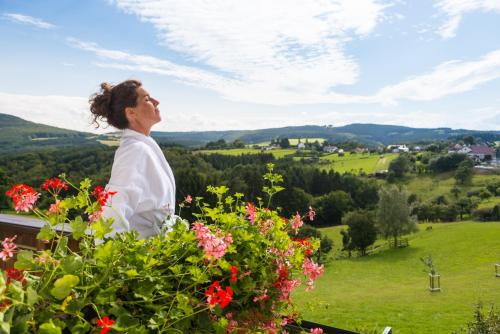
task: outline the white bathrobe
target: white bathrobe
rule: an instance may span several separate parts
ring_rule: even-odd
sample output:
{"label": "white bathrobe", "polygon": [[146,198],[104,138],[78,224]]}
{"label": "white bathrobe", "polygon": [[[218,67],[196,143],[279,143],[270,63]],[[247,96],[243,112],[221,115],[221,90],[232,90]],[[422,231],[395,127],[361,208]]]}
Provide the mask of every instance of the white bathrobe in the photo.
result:
{"label": "white bathrobe", "polygon": [[103,211],[103,218],[114,218],[113,226],[114,230],[109,236],[134,229],[139,232],[139,238],[145,238],[160,233],[161,224],[167,217],[174,214],[175,206],[175,182],[173,173],[160,148],[153,138],[126,128],[122,133],[119,147],[115,154],[110,180],[106,187],[107,191],[117,191],[116,195],[111,197]]}

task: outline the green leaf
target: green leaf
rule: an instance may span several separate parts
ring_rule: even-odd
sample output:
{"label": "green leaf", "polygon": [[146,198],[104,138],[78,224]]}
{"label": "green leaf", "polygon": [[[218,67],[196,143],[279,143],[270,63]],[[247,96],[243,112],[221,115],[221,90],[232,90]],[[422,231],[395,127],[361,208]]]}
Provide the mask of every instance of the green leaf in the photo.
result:
{"label": "green leaf", "polygon": [[129,278],[138,276],[139,274],[136,269],[131,269],[127,271],[126,270],[126,274]]}
{"label": "green leaf", "polygon": [[85,235],[85,232],[88,226],[87,222],[84,222],[81,216],[77,216],[75,219],[70,222],[70,227],[72,231],[72,235],[75,240],[78,240]]}
{"label": "green leaf", "polygon": [[62,333],[61,328],[57,326],[50,320],[50,321],[40,325],[39,329],[37,333],[40,334],[60,334]]}
{"label": "green leaf", "polygon": [[112,286],[105,289],[101,289],[98,293],[95,298],[95,302],[98,304],[102,304],[109,303],[116,301],[116,292],[119,288],[115,286]]}
{"label": "green leaf", "polygon": [[6,281],[5,272],[2,270],[0,270],[0,295],[2,295],[6,288]]}
{"label": "green leaf", "polygon": [[85,178],[84,180],[80,182],[80,189],[83,191],[88,190],[88,189],[91,185],[92,181],[88,178]]}
{"label": "green leaf", "polygon": [[67,297],[71,292],[72,288],[76,286],[79,282],[80,281],[78,277],[73,275],[64,275],[63,277],[56,280],[54,284],[54,288],[49,292],[56,298],[59,299],[63,299]]}
{"label": "green leaf", "polygon": [[114,219],[99,219],[99,220],[91,225],[92,228],[95,232],[95,238],[99,239],[103,239],[105,235],[113,231],[111,227],[113,220]]}
{"label": "green leaf", "polygon": [[105,267],[110,265],[110,263],[114,256],[114,242],[113,240],[109,240],[104,244],[102,244],[95,250],[94,257],[96,260],[96,264],[99,266],[103,266]]}
{"label": "green leaf", "polygon": [[40,298],[35,289],[34,290],[31,286],[27,288],[27,304],[31,306],[35,305]]}
{"label": "green leaf", "polygon": [[68,274],[73,274],[81,269],[83,265],[82,259],[80,256],[74,255],[70,255],[65,257],[61,260],[61,266],[64,272]]}
{"label": "green leaf", "polygon": [[21,270],[30,270],[35,269],[36,265],[33,258],[33,252],[29,250],[21,250],[17,255],[17,259],[14,265],[15,268]]}
{"label": "green leaf", "polygon": [[70,329],[72,334],[73,333],[80,334],[84,334],[89,333],[89,332],[91,328],[89,323],[85,321],[81,321],[83,322],[79,322]]}
{"label": "green leaf", "polygon": [[205,272],[203,272],[201,268],[194,266],[192,266],[188,269],[192,276],[192,280],[196,283],[202,283],[208,280],[208,277]]}
{"label": "green leaf", "polygon": [[45,224],[40,230],[36,237],[39,240],[52,240],[54,237],[56,233],[55,232],[49,224]]}
{"label": "green leaf", "polygon": [[12,299],[22,303],[24,300],[25,293],[22,287],[20,282],[16,281],[11,281],[7,289],[9,294]]}

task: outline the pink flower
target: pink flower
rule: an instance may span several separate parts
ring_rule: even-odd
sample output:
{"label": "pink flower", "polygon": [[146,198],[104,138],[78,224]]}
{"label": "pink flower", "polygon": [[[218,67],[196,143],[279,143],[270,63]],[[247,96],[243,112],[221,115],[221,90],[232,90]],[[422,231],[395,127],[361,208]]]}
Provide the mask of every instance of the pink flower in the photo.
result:
{"label": "pink flower", "polygon": [[1,258],[5,262],[8,258],[12,258],[17,247],[13,242],[16,238],[18,236],[15,236],[11,238],[5,238],[2,244],[3,249],[0,253],[0,260]]}
{"label": "pink flower", "polygon": [[259,232],[263,235],[267,234],[267,233],[274,225],[274,221],[270,219],[265,220],[267,221],[261,221],[259,224]]}
{"label": "pink flower", "polygon": [[298,233],[299,228],[303,225],[303,222],[299,213],[297,212],[292,222],[291,221],[291,226],[295,231],[296,236]]}
{"label": "pink flower", "polygon": [[310,331],[311,334],[323,334],[323,329],[319,328],[312,328]]}
{"label": "pink flower", "polygon": [[184,201],[189,204],[191,203],[193,199],[192,200],[192,196],[188,194],[185,198]]}
{"label": "pink flower", "polygon": [[58,198],[55,203],[50,205],[49,212],[49,213],[53,214],[57,214],[61,212],[60,203],[61,202]]}
{"label": "pink flower", "polygon": [[255,223],[257,210],[253,204],[248,202],[246,208],[246,213],[247,217],[253,225]]}
{"label": "pink flower", "polygon": [[306,284],[307,286],[306,291],[311,291],[314,287],[313,285],[314,281],[322,275],[324,271],[324,265],[320,266],[309,258],[306,257],[302,266],[304,275],[308,276],[308,281]]}
{"label": "pink flower", "polygon": [[316,214],[314,210],[313,210],[311,206],[309,206],[309,211],[308,216],[309,214],[309,220],[312,221],[314,220]]}
{"label": "pink flower", "polygon": [[18,212],[22,211],[27,212],[32,209],[40,194],[36,192],[33,188],[23,184],[15,184],[11,189],[6,192],[6,195],[12,198],[16,211]]}
{"label": "pink flower", "polygon": [[[225,253],[227,249],[228,245],[232,243],[232,238],[229,234],[223,237],[218,237],[211,233],[209,229],[201,223],[194,223],[192,229],[195,233],[196,237],[199,241],[198,245],[203,247],[205,254],[204,254],[207,259],[217,259],[222,257]],[[220,230],[216,233],[221,234]]]}
{"label": "pink flower", "polygon": [[253,302],[255,303],[261,301],[263,301],[269,299],[269,295],[268,297],[267,292],[269,290],[265,289],[262,294],[253,298]]}
{"label": "pink flower", "polygon": [[90,223],[94,223],[98,221],[98,220],[101,216],[102,214],[102,210],[100,210],[93,213],[94,214],[89,215],[89,219]]}

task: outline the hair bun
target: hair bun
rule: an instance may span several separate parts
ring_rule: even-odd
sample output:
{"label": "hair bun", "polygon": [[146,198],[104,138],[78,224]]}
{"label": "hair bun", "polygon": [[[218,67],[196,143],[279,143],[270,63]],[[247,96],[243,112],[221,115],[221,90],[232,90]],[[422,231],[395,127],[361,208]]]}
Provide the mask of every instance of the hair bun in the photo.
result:
{"label": "hair bun", "polygon": [[113,87],[114,86],[109,83],[105,82],[101,83],[101,89],[103,93],[111,93],[111,91]]}

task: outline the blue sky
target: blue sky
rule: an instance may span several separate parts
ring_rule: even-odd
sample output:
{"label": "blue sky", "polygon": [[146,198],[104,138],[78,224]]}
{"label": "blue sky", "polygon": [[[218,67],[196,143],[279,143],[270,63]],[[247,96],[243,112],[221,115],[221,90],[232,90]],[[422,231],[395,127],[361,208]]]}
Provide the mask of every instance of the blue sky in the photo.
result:
{"label": "blue sky", "polygon": [[94,131],[89,122],[88,98],[103,81],[114,83],[130,78],[139,78],[151,94],[159,99],[163,120],[153,130],[166,131],[249,129],[311,124],[338,126],[353,123],[397,124],[418,127],[443,127],[500,130],[500,0],[333,0],[280,0],[268,1],[212,0],[114,0],[62,0],[32,1],[0,0],[0,41],[2,48],[0,67],[0,111],[37,122],[84,131]]}

